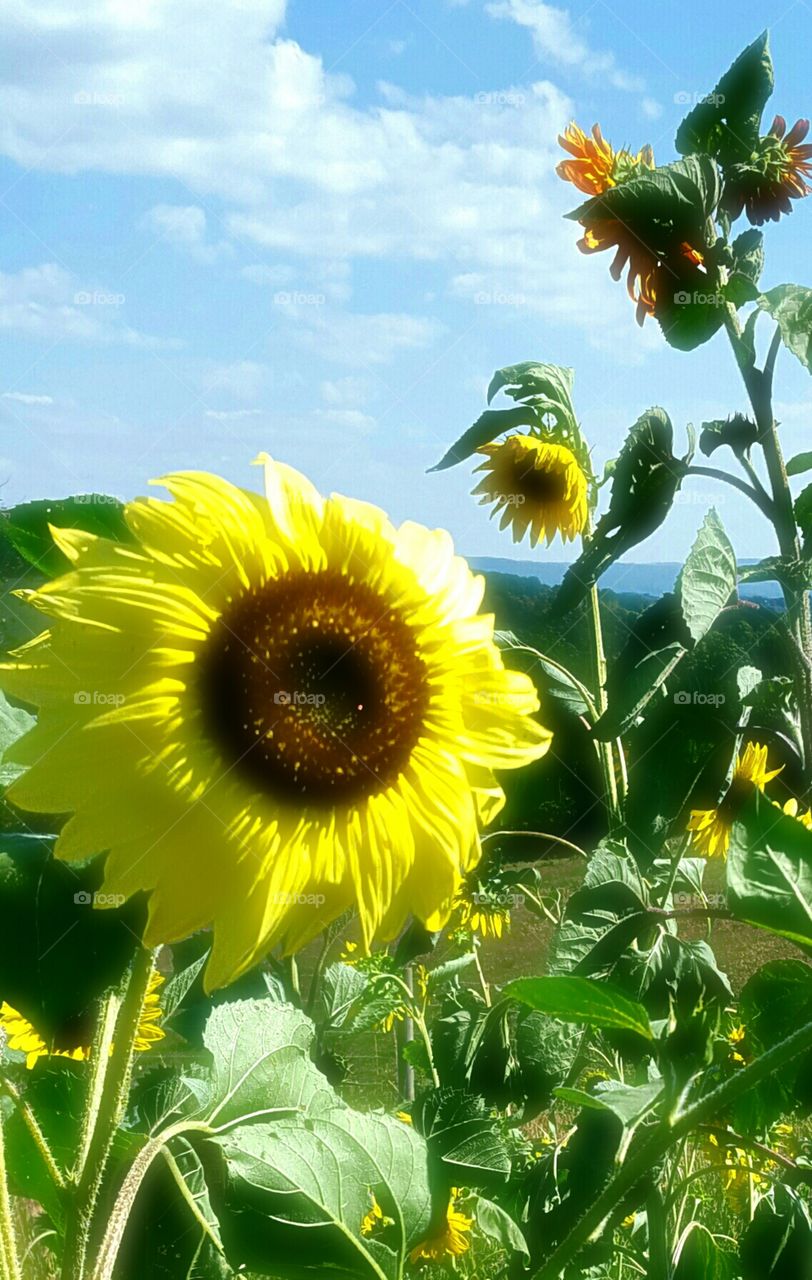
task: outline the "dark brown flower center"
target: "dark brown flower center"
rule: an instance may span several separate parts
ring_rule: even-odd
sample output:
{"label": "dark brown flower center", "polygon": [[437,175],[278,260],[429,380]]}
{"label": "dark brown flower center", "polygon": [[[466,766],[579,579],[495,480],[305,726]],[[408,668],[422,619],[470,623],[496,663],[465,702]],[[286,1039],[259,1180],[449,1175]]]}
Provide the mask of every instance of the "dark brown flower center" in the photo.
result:
{"label": "dark brown flower center", "polygon": [[529,502],[540,505],[556,503],[564,500],[567,488],[565,475],[560,470],[539,469],[531,464],[521,467],[517,474],[517,490]]}
{"label": "dark brown flower center", "polygon": [[333,571],[288,575],[243,595],[226,611],[213,630],[201,666],[201,698],[205,727],[226,759],[250,783],[281,798],[322,804],[351,803],[390,785],[406,765],[421,732],[428,703],[426,668],[418,653],[413,628],[378,593]]}

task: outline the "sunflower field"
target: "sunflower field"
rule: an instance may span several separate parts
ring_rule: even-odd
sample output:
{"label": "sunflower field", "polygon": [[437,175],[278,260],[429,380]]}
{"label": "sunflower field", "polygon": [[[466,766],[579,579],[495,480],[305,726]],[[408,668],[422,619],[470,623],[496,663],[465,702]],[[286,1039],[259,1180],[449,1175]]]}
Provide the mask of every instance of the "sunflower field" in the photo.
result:
{"label": "sunflower field", "polygon": [[[6,508],[0,523],[4,583],[0,669],[0,1280],[412,1280],[634,1280],[810,1280],[812,1276],[812,512],[812,451],[785,459],[774,405],[783,360],[812,368],[812,288],[793,283],[760,290],[770,224],[801,208],[812,174],[809,122],[765,114],[775,83],[765,35],[748,46],[678,128],[675,161],[658,164],[651,147],[615,149],[599,127],[565,129],[558,175],[584,198],[570,215],[577,247],[626,286],[638,325],[656,326],[682,359],[720,332],[750,407],[680,435],[663,406],[643,410],[600,475],[579,422],[574,371],[539,358],[497,370],[481,417],[452,443],[434,470],[473,468],[473,493],[515,543],[574,543],[574,558],[550,605],[550,619],[576,619],[585,665],[573,671],[514,608],[508,629],[482,602],[487,583],[456,553],[450,537],[348,496],[325,496],[283,459],[261,454],[242,489],[213,474],[186,470],[158,478],[155,494],[123,505],[100,494]],[[599,585],[605,571],[658,530],[697,476],[735,487],[771,533],[777,553],[743,567],[716,511],[706,514],[673,591],[638,612],[618,639]],[[743,582],[775,582],[783,598],[763,645],[764,661],[729,645],[723,674],[734,690],[695,733],[681,673],[717,645]],[[592,781],[589,817],[542,808],[547,776],[561,767]]]}

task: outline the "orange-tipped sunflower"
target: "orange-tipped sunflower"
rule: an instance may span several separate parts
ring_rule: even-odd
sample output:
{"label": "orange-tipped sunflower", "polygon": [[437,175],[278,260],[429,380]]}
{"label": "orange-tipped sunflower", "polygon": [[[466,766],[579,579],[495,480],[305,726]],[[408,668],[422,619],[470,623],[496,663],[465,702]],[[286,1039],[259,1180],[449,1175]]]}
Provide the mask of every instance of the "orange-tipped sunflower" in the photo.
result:
{"label": "orange-tipped sunflower", "polygon": [[727,857],[732,826],[743,802],[754,787],[763,792],[767,784],[781,772],[783,766],[774,770],[767,770],[767,747],[750,741],[737,759],[729,787],[717,809],[692,811],[687,826],[693,844],[700,853],[707,857]]}
{"label": "orange-tipped sunflower", "polygon": [[513,541],[519,543],[529,531],[532,546],[545,537],[548,545],[557,533],[565,541],[574,539],[584,529],[588,515],[587,478],[573,452],[565,446],[547,442],[532,436],[512,435],[503,442],[484,446],[478,451],[486,456],[478,470],[486,473],[472,492],[483,505],[493,504],[492,518],[501,514],[500,529],[512,527]]}
{"label": "orange-tipped sunflower", "polygon": [[572,121],[558,140],[560,144],[572,158],[561,161],[555,169],[559,177],[570,182],[586,195],[598,195],[637,174],[641,168],[654,168],[653,150],[647,145],[636,155],[624,149],[617,151],[603,138],[600,127],[597,123],[592,126],[591,137]]}
{"label": "orange-tipped sunflower", "polygon": [[[31,1070],[41,1057],[59,1057],[79,1061],[86,1061],[91,1055],[89,1028],[85,1036],[75,1026],[63,1033],[62,1039],[70,1042],[61,1046],[55,1042],[48,1043],[32,1024],[12,1006],[4,1001],[0,1005],[0,1029],[5,1033],[7,1047],[11,1050],[26,1053],[26,1067]],[[153,1045],[165,1037],[165,1032],[160,1024],[163,1013],[158,992],[165,980],[158,972],[153,972],[149,982],[134,1038],[134,1049],[140,1052],[150,1051]]]}
{"label": "orange-tipped sunflower", "polygon": [[459,1192],[457,1188],[452,1188],[445,1218],[434,1232],[410,1252],[410,1261],[415,1262],[421,1260],[440,1261],[447,1257],[457,1257],[465,1253],[470,1247],[469,1235],[473,1224],[473,1219],[466,1216],[455,1206]]}
{"label": "orange-tipped sunflower", "polygon": [[73,862],[105,854],[104,893],[149,896],[146,945],[173,942],[211,925],[215,936],[205,978],[209,989],[230,983],[277,943],[293,952],[355,905],[363,944],[398,934],[409,914],[442,929],[462,880],[480,858],[480,824],[491,821],[505,801],[493,770],[524,766],[547,752],[551,735],[534,719],[539,703],[529,676],[506,669],[493,638],[493,617],[478,613],[485,585],[454,552],[450,536],[409,522],[396,529],[379,508],[336,495],[324,500],[301,474],[262,455],[267,492],[262,497],[204,473],[177,473],[162,481],[175,500],[137,499],[124,509],[132,541],[116,542],[74,529],[52,531],[69,564],[64,575],[25,596],[48,620],[48,629],[0,665],[1,686],[40,709],[37,725],[12,747],[16,763],[26,767],[8,793],[16,804],[39,812],[70,814],[56,845],[56,857]]}
{"label": "orange-tipped sunflower", "polygon": [[611,249],[617,250],[609,270],[614,281],[620,281],[627,267],[627,291],[630,298],[636,305],[636,317],[638,324],[642,325],[647,315],[653,314],[657,296],[656,289],[658,260],[648,247],[627,227],[615,219],[602,218],[585,225],[584,237],[576,243],[582,253],[591,254]]}
{"label": "orange-tipped sunflower", "polygon": [[804,142],[810,127],[809,119],[799,119],[788,133],[785,118],[777,114],[768,134],[759,139],[758,148],[748,160],[733,167],[726,177],[723,206],[733,221],[745,210],[751,224],[758,226],[792,212],[792,201],[807,196],[812,190],[805,179],[812,178],[812,145]]}

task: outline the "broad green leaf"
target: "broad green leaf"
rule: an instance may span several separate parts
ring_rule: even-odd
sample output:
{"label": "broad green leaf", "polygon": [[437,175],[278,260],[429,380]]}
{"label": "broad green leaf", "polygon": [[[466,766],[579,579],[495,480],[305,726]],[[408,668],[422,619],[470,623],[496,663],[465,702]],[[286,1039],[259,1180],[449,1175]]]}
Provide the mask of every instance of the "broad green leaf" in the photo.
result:
{"label": "broad green leaf", "polygon": [[571,368],[531,361],[500,369],[494,374],[487,391],[487,399],[489,404],[501,389],[514,400],[539,399],[556,404],[572,412],[572,397],[574,385],[574,372]]}
{"label": "broad green leaf", "polygon": [[653,1038],[646,1010],[638,1003],[629,999],[620,992],[605,983],[573,976],[556,976],[517,979],[508,983],[503,989],[503,994],[540,1011],[567,1021],[607,1028],[632,1031],[647,1039]]}
{"label": "broad green leaf", "polygon": [[727,863],[728,900],[735,917],[803,945],[812,947],[812,833],[798,820],[786,814],[755,790],[743,806],[732,825]]}
{"label": "broad green leaf", "polygon": [[545,655],[531,645],[523,643],[514,633],[496,631],[494,635],[495,642],[501,649],[512,654],[514,659],[526,659],[522,666],[534,679],[541,691],[567,708],[572,714],[580,717],[589,715],[590,711],[581,688],[571,673],[557,664],[553,665]]}
{"label": "broad green leaf", "polygon": [[219,1126],[235,1122],[246,1116],[259,1116],[268,1111],[294,1110],[304,1116],[316,1116],[336,1106],[339,1098],[311,1062],[310,1050],[314,1036],[313,1026],[299,1010],[266,999],[226,1002],[215,1006],[206,1024],[203,1040],[212,1057],[213,1098],[217,1101],[210,1119]]}
{"label": "broad green leaf", "polygon": [[606,685],[608,707],[594,727],[595,736],[602,740],[614,739],[636,723],[653,697],[673,672],[692,644],[678,602],[671,593],[663,596],[636,618],[627,630],[627,638],[620,652],[611,664]]}
{"label": "broad green leaf", "polygon": [[797,1191],[779,1182],[758,1203],[753,1219],[743,1232],[740,1243],[741,1280],[807,1280],[812,1272],[812,1225],[809,1210]]}
{"label": "broad green leaf", "polygon": [[526,1240],[518,1225],[510,1215],[496,1203],[479,1195],[475,1201],[474,1214],[477,1227],[484,1235],[493,1240],[509,1253],[519,1253],[528,1258],[530,1255]]}
{"label": "broad green leaf", "polygon": [[161,993],[161,1005],[164,1011],[164,1023],[168,1020],[177,1010],[201,973],[209,957],[210,950],[206,949],[202,955],[174,974],[167,982]]}
{"label": "broad green leaf", "polygon": [[429,970],[427,974],[427,990],[430,995],[436,996],[447,986],[475,962],[475,953],[471,952],[451,959]]}
{"label": "broad green leaf", "polygon": [[675,142],[676,149],[684,155],[700,152],[719,157],[723,163],[733,162],[749,152],[758,137],[763,110],[772,92],[774,80],[768,35],[766,31],[743,51],[709,94],[694,106],[678,129]]}
{"label": "broad green leaf", "polygon": [[633,1129],[644,1119],[654,1111],[664,1096],[664,1081],[659,1079],[636,1086],[628,1085],[616,1080],[600,1081],[592,1093],[577,1089],[561,1088],[555,1091],[557,1098],[572,1104],[610,1112],[616,1116],[627,1130]]}
{"label": "broad green leaf", "polygon": [[812,452],[806,451],[796,455],[787,462],[786,466],[787,474],[790,476],[801,474],[812,469]]}
{"label": "broad green leaf", "polygon": [[672,1280],[703,1280],[731,1280],[735,1272],[733,1255],[722,1251],[709,1231],[700,1222],[694,1222],[687,1236],[683,1236],[679,1253],[675,1256]]}
{"label": "broad green leaf", "polygon": [[14,763],[5,761],[5,754],[12,744],[36,723],[36,717],[24,710],[13,706],[0,690],[0,787],[8,787],[23,771],[23,767]]}
{"label": "broad green leaf", "polygon": [[760,297],[759,306],[770,315],[778,324],[784,344],[800,361],[808,371],[812,371],[812,289],[800,285],[786,284],[775,287]]}
{"label": "broad green leaf", "polygon": [[482,1098],[461,1089],[442,1088],[430,1092],[418,1100],[412,1112],[415,1127],[426,1139],[431,1159],[440,1161],[445,1168],[450,1181],[473,1185],[492,1184],[506,1181],[511,1171],[511,1159],[503,1137],[493,1119],[487,1112]]}
{"label": "broad green leaf", "polygon": [[[220,1215],[229,1260],[236,1269],[277,1277],[324,1276],[326,1259],[334,1276],[365,1280],[399,1280],[407,1252],[429,1233],[432,1206],[425,1144],[410,1126],[388,1116],[355,1113],[345,1108],[328,1112],[306,1122],[281,1121],[274,1124],[249,1126],[220,1140],[227,1167],[226,1213]],[[368,1235],[362,1234],[361,1225],[376,1200],[387,1221]]]}
{"label": "broad green leaf", "polygon": [[318,1002],[319,1018],[333,1028],[341,1028],[346,1024],[368,987],[368,980],[366,975],[353,966],[340,962],[336,962],[328,967],[323,974],[318,991]]}
{"label": "broad green leaf", "polygon": [[735,591],[737,580],[737,565],[735,553],[715,510],[711,509],[706,516],[680,575],[679,592],[682,610],[686,625],[695,643],[701,640]]}
{"label": "broad green leaf", "polygon": [[503,433],[520,428],[540,426],[539,414],[533,406],[523,405],[512,408],[496,410],[485,410],[476,421],[451,447],[437,464],[428,470],[432,472],[445,470],[467,459],[483,446],[492,442]]}
{"label": "broad green leaf", "polygon": [[744,275],[753,284],[757,286],[762,273],[765,259],[763,239],[763,233],[755,228],[751,228],[738,235],[731,247],[733,252],[736,271]]}
{"label": "broad green leaf", "polygon": [[53,542],[49,524],[59,528],[79,529],[117,541],[133,541],[132,535],[124,519],[122,502],[106,495],[86,494],[64,499],[40,500],[15,506],[2,515],[3,527],[11,543],[26,560],[49,576],[55,577],[67,571],[70,563]]}
{"label": "broad green leaf", "polygon": [[794,512],[796,520],[805,540],[805,550],[808,555],[812,542],[812,483],[803,490],[794,502]]}

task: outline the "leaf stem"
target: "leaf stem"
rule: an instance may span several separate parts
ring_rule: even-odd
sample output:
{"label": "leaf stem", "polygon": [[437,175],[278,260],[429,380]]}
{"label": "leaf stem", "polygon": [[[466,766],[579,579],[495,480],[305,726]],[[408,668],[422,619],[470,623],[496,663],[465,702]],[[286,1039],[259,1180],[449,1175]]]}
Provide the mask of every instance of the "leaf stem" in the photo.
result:
{"label": "leaf stem", "polygon": [[60,1190],[64,1190],[66,1183],[63,1173],[59,1168],[47,1141],[32,1109],[15,1085],[7,1079],[0,1077],[0,1089],[12,1099],[32,1139],[40,1153],[44,1163],[53,1182]]}
{"label": "leaf stem", "polygon": [[0,1115],[0,1247],[5,1280],[22,1280],[22,1276],[8,1184],[5,1151],[5,1119]]}

